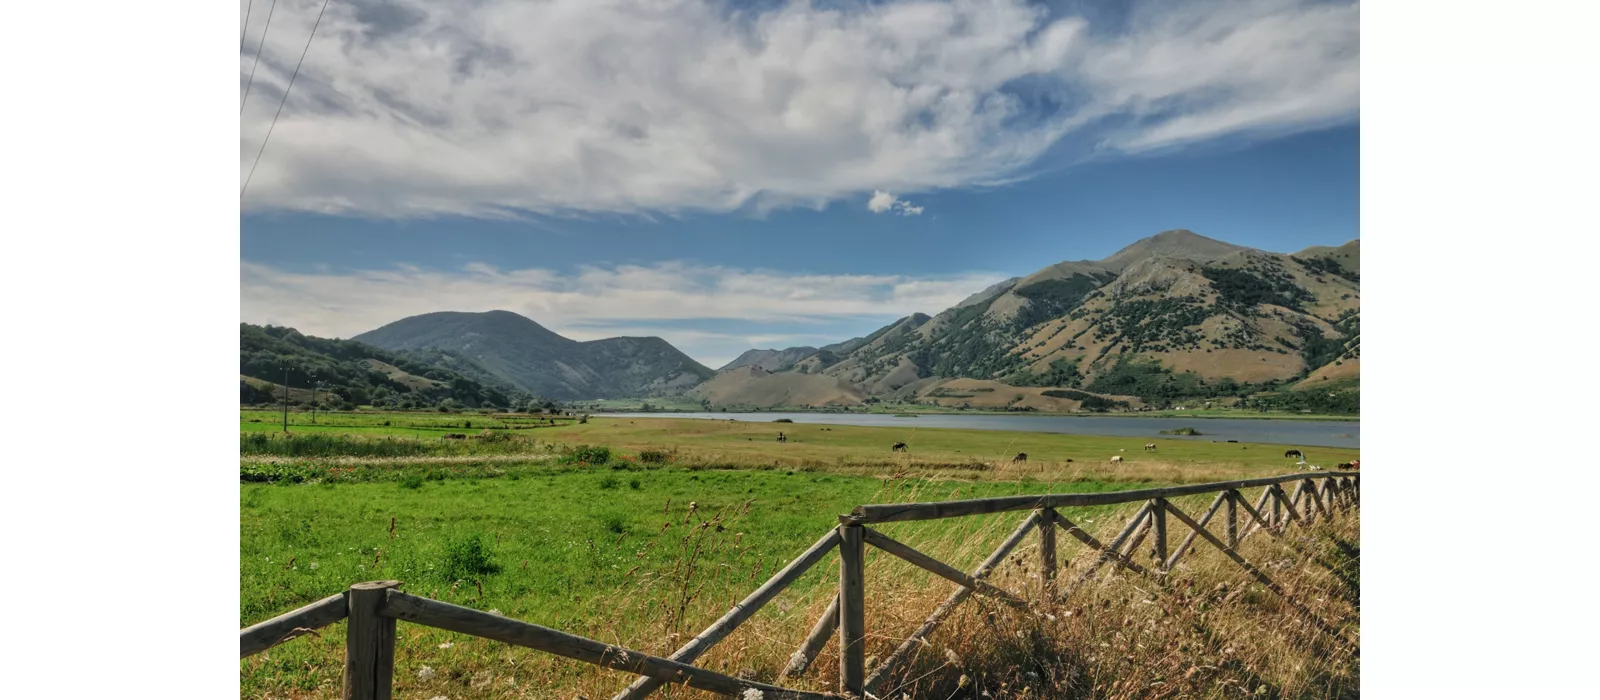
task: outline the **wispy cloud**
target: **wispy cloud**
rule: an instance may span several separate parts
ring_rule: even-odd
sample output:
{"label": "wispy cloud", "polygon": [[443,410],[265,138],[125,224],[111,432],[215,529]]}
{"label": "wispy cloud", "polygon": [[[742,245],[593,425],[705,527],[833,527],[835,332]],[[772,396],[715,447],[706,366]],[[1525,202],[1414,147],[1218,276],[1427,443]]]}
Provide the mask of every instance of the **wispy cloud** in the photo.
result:
{"label": "wispy cloud", "polygon": [[[1048,11],[1020,0],[896,0],[846,7],[794,1],[762,12],[713,1],[484,0],[445,4],[413,0],[355,0],[331,4],[243,206],[398,217],[452,213],[488,217],[541,213],[722,211],[820,205],[882,189],[904,195],[1003,181],[1017,176],[1058,144],[1119,154],[1165,148],[1231,134],[1286,132],[1354,118],[1358,105],[1358,4],[1346,2],[1207,0],[1138,3],[1113,26]],[[280,0],[240,129],[241,169],[254,157],[321,0]],[[265,18],[258,9],[245,46],[253,48]],[[241,83],[254,55],[241,54]]]}
{"label": "wispy cloud", "polygon": [[[856,275],[809,275],[670,262],[646,266],[585,267],[567,274],[541,269],[504,270],[478,262],[453,270],[424,270],[413,267],[345,272],[296,272],[250,262],[241,263],[242,321],[291,326],[311,335],[345,338],[408,316],[435,311],[482,311],[502,309],[520,313],[566,336],[581,340],[622,335],[659,335],[708,365],[722,364],[749,347],[827,343],[846,339],[845,331],[917,312],[936,313],[1005,276],[980,272],[948,276]],[[749,330],[719,331],[677,327],[683,321]]]}

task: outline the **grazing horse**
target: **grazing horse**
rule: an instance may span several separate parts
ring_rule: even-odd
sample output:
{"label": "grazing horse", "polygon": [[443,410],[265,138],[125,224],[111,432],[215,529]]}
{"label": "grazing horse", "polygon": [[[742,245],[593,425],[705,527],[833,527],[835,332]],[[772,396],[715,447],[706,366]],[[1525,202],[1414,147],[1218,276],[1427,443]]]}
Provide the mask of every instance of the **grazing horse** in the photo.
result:
{"label": "grazing horse", "polygon": [[1018,453],[1012,460],[1013,463],[1021,463],[1026,462],[1027,458],[1027,453]]}
{"label": "grazing horse", "polygon": [[1148,443],[1144,445],[1144,450],[1148,452],[1152,452],[1156,451],[1157,447],[1155,443]]}
{"label": "grazing horse", "polygon": [[906,443],[902,442],[897,442],[892,445],[892,452],[907,452],[908,450]]}
{"label": "grazing horse", "polygon": [[783,432],[780,431],[778,434],[777,441],[781,443],[786,443],[787,439]]}
{"label": "grazing horse", "polygon": [[1297,449],[1290,449],[1285,452],[1284,455],[1285,458],[1293,458],[1304,459],[1303,453]]}
{"label": "grazing horse", "polygon": [[1110,462],[1114,464],[1119,464],[1123,462],[1123,458],[1119,455],[1115,455],[1110,458]]}

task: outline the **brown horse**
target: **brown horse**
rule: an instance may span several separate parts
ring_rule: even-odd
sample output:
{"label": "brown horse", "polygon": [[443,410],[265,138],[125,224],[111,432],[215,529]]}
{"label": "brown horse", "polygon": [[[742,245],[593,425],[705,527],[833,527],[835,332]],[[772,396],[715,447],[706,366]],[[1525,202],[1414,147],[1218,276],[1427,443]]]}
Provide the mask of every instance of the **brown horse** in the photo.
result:
{"label": "brown horse", "polygon": [[1027,453],[1018,453],[1012,460],[1013,463],[1025,463],[1027,460]]}

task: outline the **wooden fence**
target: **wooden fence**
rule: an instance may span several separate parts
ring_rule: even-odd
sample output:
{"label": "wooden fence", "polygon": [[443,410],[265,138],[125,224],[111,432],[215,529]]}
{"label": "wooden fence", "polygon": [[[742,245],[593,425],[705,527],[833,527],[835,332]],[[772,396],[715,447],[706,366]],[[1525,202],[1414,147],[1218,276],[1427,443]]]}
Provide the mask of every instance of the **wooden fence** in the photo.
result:
{"label": "wooden fence", "polygon": [[[396,620],[402,620],[525,647],[641,676],[612,699],[641,698],[669,683],[736,697],[754,688],[765,700],[871,697],[957,606],[976,593],[1022,609],[1031,603],[984,580],[1035,527],[1039,534],[1041,604],[1054,604],[1072,595],[1109,562],[1159,581],[1191,548],[1196,539],[1204,539],[1324,631],[1343,640],[1341,633],[1314,615],[1236,551],[1237,544],[1258,531],[1278,537],[1291,522],[1306,525],[1359,505],[1359,472],[1313,472],[1244,480],[1106,493],[1029,495],[940,502],[858,506],[809,548],[706,629],[664,658],[481,611],[400,592],[398,580],[359,583],[342,592],[240,631],[241,659],[348,617],[343,694],[348,700],[386,700],[391,697]],[[791,689],[729,676],[691,664],[837,547],[841,578],[838,593],[783,671],[787,679],[803,675],[832,636],[839,638],[839,695]],[[864,557],[867,544],[957,584],[959,588],[869,676],[865,666]],[[876,523],[961,517],[1010,511],[1030,511],[1018,527],[972,573],[962,572],[868,526]],[[1056,508],[1139,503],[1144,505],[1109,542],[1104,544],[1059,513]],[[1057,578],[1056,527],[1098,553],[1091,565],[1062,588]],[[1210,493],[1218,494],[1198,521],[1171,504],[1169,498]],[[1132,558],[1145,538],[1152,536],[1156,567],[1153,571]],[[1190,530],[1177,547],[1169,547],[1168,514]],[[1216,536],[1206,527],[1219,512],[1225,512],[1224,536]],[[1257,487],[1264,489],[1252,506],[1240,490]],[[1292,496],[1283,487],[1296,483]]]}

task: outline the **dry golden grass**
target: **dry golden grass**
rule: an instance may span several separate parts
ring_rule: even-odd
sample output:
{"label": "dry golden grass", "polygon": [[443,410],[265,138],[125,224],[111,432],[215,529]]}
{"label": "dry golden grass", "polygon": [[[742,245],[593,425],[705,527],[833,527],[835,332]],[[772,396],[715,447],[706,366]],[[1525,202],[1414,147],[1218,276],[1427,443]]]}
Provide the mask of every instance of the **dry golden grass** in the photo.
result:
{"label": "dry golden grass", "polygon": [[[956,610],[908,663],[879,689],[882,698],[1342,698],[1359,696],[1359,515],[1352,511],[1308,528],[1293,523],[1281,539],[1255,531],[1239,551],[1292,597],[1297,606],[1268,590],[1202,538],[1162,581],[1109,566],[1065,602],[1020,612],[975,595]],[[673,547],[680,554],[668,563],[632,573],[626,590],[552,593],[604,595],[610,613],[565,631],[665,657],[736,602],[700,596],[708,583],[734,578],[746,592],[761,584],[756,561],[743,559],[739,523],[751,516],[749,503],[710,514],[675,503],[662,517],[693,528],[674,527],[635,547]],[[532,651],[401,622],[396,647],[396,698],[605,698],[630,683],[631,676]],[[697,662],[698,666],[796,688],[833,691],[838,683],[837,641],[830,641],[802,679],[783,679],[780,672],[837,590],[837,557],[831,555]],[[868,674],[955,589],[954,585],[868,546],[865,566]],[[1024,511],[949,520],[882,524],[876,529],[953,566],[970,572],[1028,515]],[[1031,532],[990,578],[997,586],[1037,601],[1038,535]],[[1122,529],[1138,504],[1121,507],[1061,511],[1104,543]],[[961,497],[950,485],[885,479],[884,500],[913,501]],[[1059,585],[1066,586],[1095,559],[1094,553],[1058,529]],[[344,629],[335,624],[319,638],[290,641],[326,647],[316,662],[337,667]],[[1174,505],[1198,520],[1215,495],[1175,498]],[[337,673],[321,685],[273,697],[336,697]],[[1176,548],[1189,531],[1180,520],[1168,517],[1169,547]],[[705,693],[669,686],[654,697],[699,699]],[[471,591],[419,591],[415,594],[458,600]],[[1148,566],[1151,540],[1145,537],[1135,558]],[[1208,526],[1220,538],[1224,538],[1223,511]],[[272,662],[257,656],[245,664]]]}

